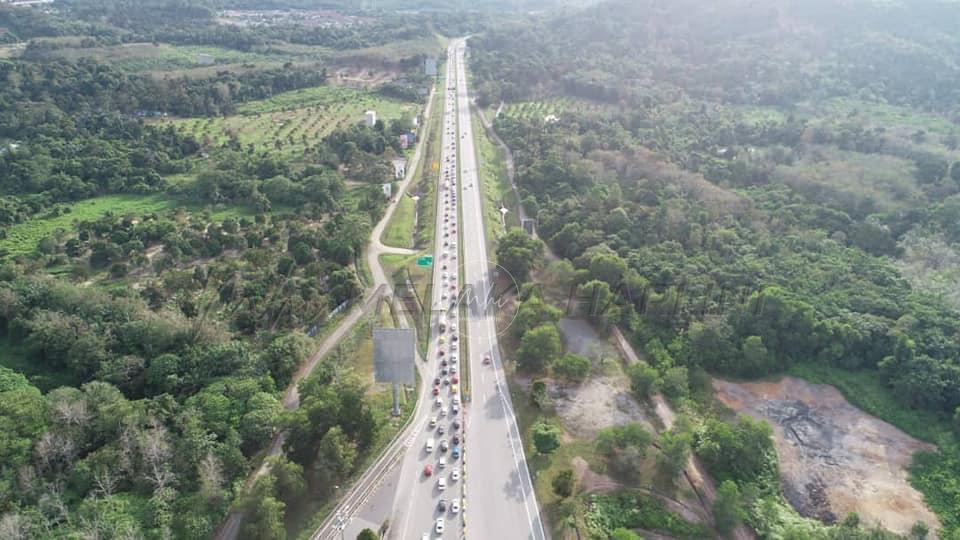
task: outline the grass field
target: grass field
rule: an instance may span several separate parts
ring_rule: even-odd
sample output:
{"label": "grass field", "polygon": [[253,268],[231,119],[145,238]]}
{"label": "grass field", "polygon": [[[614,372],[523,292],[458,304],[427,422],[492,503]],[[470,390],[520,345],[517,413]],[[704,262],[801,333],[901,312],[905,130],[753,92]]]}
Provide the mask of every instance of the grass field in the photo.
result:
{"label": "grass field", "polygon": [[[507,175],[504,151],[488,138],[482,124],[476,115],[472,115],[474,137],[478,155],[481,186],[483,190],[484,219],[488,243],[492,246],[499,237],[503,235],[508,227],[519,227],[518,202]],[[500,211],[501,205],[509,210],[506,216],[502,216]]]}
{"label": "grass field", "polygon": [[110,213],[119,215],[130,214],[140,214],[165,210],[174,206],[174,201],[162,195],[141,196],[137,195],[110,195],[77,202],[68,206],[71,212],[53,217],[39,217],[6,229],[7,237],[0,240],[0,253],[13,256],[30,254],[34,252],[38,243],[42,238],[54,234],[59,230],[71,230],[74,222],[96,220]]}
{"label": "grass field", "polygon": [[379,119],[387,121],[417,114],[420,105],[386,99],[371,93],[339,86],[321,86],[279,94],[269,99],[247,103],[238,109],[238,114],[226,117],[208,118],[170,119],[160,121],[173,123],[177,128],[210,145],[220,145],[235,137],[243,146],[252,145],[259,150],[279,151],[284,157],[291,158],[302,154],[306,146],[324,137],[336,129],[361,121],[366,110],[375,110]]}
{"label": "grass field", "polygon": [[91,58],[118,68],[130,71],[163,71],[194,67],[198,66],[198,54],[206,54],[212,56],[216,65],[223,69],[223,65],[230,64],[273,62],[282,62],[311,59],[320,60],[327,54],[324,49],[316,48],[301,49],[296,52],[285,49],[266,47],[247,52],[212,46],[178,46],[162,43],[157,44],[141,42],[120,45],[86,48],[65,48],[50,50],[49,56],[74,61],[83,58]]}
{"label": "grass field", "polygon": [[388,226],[385,230],[381,240],[386,245],[405,248],[411,248],[414,244],[413,239],[416,217],[416,204],[413,199],[405,194],[402,194],[400,200]]}

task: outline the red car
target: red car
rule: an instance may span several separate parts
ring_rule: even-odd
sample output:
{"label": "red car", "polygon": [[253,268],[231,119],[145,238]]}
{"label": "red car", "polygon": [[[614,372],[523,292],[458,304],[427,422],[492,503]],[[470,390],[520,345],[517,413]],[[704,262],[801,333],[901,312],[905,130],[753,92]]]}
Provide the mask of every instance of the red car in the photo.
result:
{"label": "red car", "polygon": [[427,476],[431,476],[433,472],[433,466],[429,464],[427,464],[424,468],[424,475]]}
{"label": "red car", "polygon": [[459,382],[459,377],[456,375],[454,375],[451,382],[454,384],[458,384]]}

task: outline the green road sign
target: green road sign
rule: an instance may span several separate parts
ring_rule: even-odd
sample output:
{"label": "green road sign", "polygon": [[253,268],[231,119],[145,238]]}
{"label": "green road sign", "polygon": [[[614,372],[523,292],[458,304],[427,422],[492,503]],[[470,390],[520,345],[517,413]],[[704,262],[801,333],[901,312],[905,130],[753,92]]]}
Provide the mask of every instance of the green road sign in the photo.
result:
{"label": "green road sign", "polygon": [[433,256],[422,256],[417,259],[417,265],[425,267],[431,266],[433,263]]}

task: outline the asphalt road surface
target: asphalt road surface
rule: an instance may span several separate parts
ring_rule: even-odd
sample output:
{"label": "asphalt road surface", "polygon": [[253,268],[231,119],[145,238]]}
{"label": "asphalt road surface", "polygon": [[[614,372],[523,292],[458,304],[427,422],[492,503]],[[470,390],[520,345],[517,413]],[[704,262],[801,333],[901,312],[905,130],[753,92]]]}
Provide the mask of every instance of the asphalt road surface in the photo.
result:
{"label": "asphalt road surface", "polygon": [[[496,267],[488,260],[483,219],[483,198],[480,190],[464,58],[465,40],[455,40],[448,51],[447,94],[445,98],[439,192],[433,298],[434,313],[428,362],[443,370],[442,360],[471,371],[472,401],[458,414],[452,413],[450,385],[443,380],[454,375],[438,373],[442,406],[432,405],[412,436],[395,499],[392,538],[412,539],[425,538],[529,539],[546,540],[509,394],[503,375],[496,330],[495,303],[487,300]],[[461,358],[452,338],[458,311],[450,309],[454,291],[465,310],[462,338],[468,345],[468,354]],[[462,456],[454,460],[452,435],[463,431]],[[436,531],[436,519],[441,517],[445,520],[442,534]],[[460,498],[460,513],[452,513],[451,504]],[[439,450],[442,439],[451,447],[446,453]],[[447,481],[445,490],[438,489],[439,477]],[[453,428],[454,418],[463,423],[460,431]],[[452,470],[459,469],[460,479],[453,481]],[[444,512],[438,509],[442,498],[448,506]],[[427,440],[433,439],[434,449],[427,451]],[[436,399],[430,390],[425,398],[431,402]],[[440,332],[439,323],[446,323],[446,332]],[[431,426],[432,416],[436,416],[438,427]],[[424,470],[428,465],[433,469],[429,476]],[[441,467],[440,458],[446,458],[446,467]]]}
{"label": "asphalt road surface", "polygon": [[[487,254],[483,212],[483,201],[474,142],[465,65],[465,42],[461,40],[454,43],[456,49],[458,122],[460,135],[460,182],[463,225],[465,282],[473,291],[475,300],[471,299],[466,320],[469,348],[472,398],[466,418],[466,436],[468,537],[480,539],[522,539],[545,540],[546,536],[542,523],[503,371],[500,357],[496,325],[496,303],[489,293],[493,285],[493,272],[499,271]],[[485,357],[490,357],[490,365],[484,362]]]}
{"label": "asphalt road surface", "polygon": [[[463,435],[453,424],[463,421],[462,405],[453,404],[460,397],[457,387],[460,365],[457,327],[460,321],[456,309],[448,309],[459,293],[458,256],[456,245],[458,222],[455,190],[456,182],[456,95],[448,90],[444,99],[442,146],[438,175],[438,204],[431,298],[431,333],[427,356],[421,370],[426,382],[421,402],[427,406],[418,408],[414,428],[409,437],[409,448],[405,457],[396,495],[390,537],[399,539],[442,538],[454,539],[463,537],[464,522],[461,505],[464,479],[453,479],[462,467],[462,459],[454,457],[456,444],[454,437]],[[447,62],[447,82],[454,80],[453,62]],[[437,530],[437,519],[444,519],[442,533]],[[428,439],[433,441],[432,450],[427,449]],[[446,504],[445,510],[440,509],[441,499]],[[429,475],[424,470],[428,466],[432,469]],[[440,480],[446,483],[441,490]],[[436,405],[438,397],[443,405]],[[440,448],[446,442],[446,451]]]}

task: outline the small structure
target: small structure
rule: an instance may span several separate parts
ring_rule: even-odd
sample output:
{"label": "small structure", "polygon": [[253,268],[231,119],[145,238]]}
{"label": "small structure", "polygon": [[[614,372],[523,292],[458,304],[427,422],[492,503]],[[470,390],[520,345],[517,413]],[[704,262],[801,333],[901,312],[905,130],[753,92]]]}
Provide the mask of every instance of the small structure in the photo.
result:
{"label": "small structure", "polygon": [[534,234],[534,227],[535,223],[533,219],[525,218],[521,220],[521,224],[522,228],[528,235],[533,236]]}
{"label": "small structure", "polygon": [[364,121],[366,126],[372,128],[376,123],[377,119],[377,115],[375,110],[369,110],[365,112],[365,116]]}
{"label": "small structure", "polygon": [[382,190],[384,194],[387,199],[390,199],[392,195],[392,183],[387,182],[389,183],[383,183],[382,186]]}
{"label": "small structure", "polygon": [[416,134],[412,132],[402,134],[399,136],[401,148],[406,149],[412,146],[416,143],[417,138]]}
{"label": "small structure", "polygon": [[406,159],[398,158],[391,161],[393,165],[396,179],[401,179],[405,176],[406,172],[405,165],[406,167]]}
{"label": "small structure", "polygon": [[196,60],[197,64],[205,66],[209,65],[213,65],[215,62],[215,57],[212,55],[204,53],[198,53]]}

